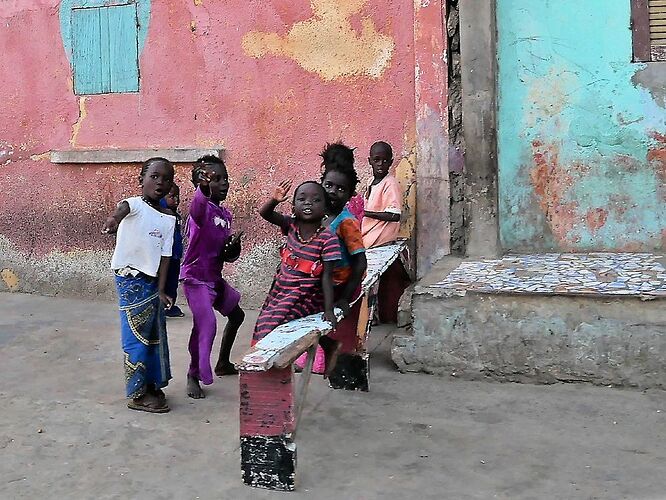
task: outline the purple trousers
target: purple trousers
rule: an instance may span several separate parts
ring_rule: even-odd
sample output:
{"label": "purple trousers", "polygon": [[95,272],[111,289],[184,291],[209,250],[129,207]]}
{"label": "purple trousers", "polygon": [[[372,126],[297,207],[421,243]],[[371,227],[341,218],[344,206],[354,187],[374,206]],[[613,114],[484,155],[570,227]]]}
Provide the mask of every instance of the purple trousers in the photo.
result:
{"label": "purple trousers", "polygon": [[189,342],[189,351],[191,359],[188,375],[199,380],[206,385],[213,384],[213,374],[210,362],[210,357],[217,330],[217,324],[215,310],[224,316],[228,316],[235,308],[239,304],[240,296],[239,292],[229,285],[225,280],[221,279],[218,283],[205,283],[189,280],[183,281],[183,290],[193,317],[193,326]]}

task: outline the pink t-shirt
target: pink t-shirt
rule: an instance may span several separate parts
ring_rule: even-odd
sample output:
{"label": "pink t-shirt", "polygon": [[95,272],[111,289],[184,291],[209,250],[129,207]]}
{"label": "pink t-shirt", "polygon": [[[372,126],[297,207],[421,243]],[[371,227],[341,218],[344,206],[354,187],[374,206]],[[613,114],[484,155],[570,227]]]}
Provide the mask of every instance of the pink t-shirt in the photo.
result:
{"label": "pink t-shirt", "polygon": [[[364,211],[381,212],[386,212],[396,214],[401,214],[402,200],[402,191],[396,178],[392,176],[388,175],[374,186],[370,184],[366,190]],[[363,237],[363,242],[366,248],[376,247],[396,240],[400,229],[400,222],[391,222],[381,221],[373,218],[363,217],[361,230]]]}

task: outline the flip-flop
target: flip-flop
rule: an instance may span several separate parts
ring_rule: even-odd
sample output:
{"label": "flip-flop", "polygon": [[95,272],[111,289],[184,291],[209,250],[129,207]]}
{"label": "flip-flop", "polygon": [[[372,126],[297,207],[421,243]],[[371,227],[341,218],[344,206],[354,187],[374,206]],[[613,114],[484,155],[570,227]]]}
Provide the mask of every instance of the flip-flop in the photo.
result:
{"label": "flip-flop", "polygon": [[132,410],[141,411],[152,413],[166,413],[170,411],[170,408],[166,404],[160,405],[154,402],[150,401],[146,403],[133,401],[127,402],[127,407]]}

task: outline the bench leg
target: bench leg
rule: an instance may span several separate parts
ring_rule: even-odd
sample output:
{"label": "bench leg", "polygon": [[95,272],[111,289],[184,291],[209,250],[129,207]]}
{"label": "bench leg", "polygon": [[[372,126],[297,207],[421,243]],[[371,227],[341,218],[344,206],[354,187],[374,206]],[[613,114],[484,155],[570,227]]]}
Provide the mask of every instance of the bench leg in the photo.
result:
{"label": "bench leg", "polygon": [[255,372],[241,371],[239,376],[240,386],[240,434],[241,468],[244,483],[251,486],[275,490],[290,491],[295,489],[296,448],[292,435],[295,429],[294,396],[294,381],[293,368],[273,369],[263,372]]}
{"label": "bench leg", "polygon": [[357,353],[342,353],[339,357],[335,368],[329,379],[329,384],[331,388],[336,389],[369,391],[369,355],[366,350],[366,344],[371,325],[375,307],[375,302],[374,297],[370,297],[370,300],[367,295],[363,297],[358,319],[357,330]]}

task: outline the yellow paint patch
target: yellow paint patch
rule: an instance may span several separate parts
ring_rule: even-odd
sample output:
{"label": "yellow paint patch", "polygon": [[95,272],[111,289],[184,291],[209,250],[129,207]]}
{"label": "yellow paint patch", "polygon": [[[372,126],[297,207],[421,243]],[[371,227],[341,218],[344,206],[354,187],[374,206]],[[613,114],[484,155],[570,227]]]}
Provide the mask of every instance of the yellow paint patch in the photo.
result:
{"label": "yellow paint patch", "polygon": [[203,4],[203,0],[194,0],[194,5],[197,6],[201,6]]}
{"label": "yellow paint patch", "polygon": [[268,55],[279,55],[292,59],[306,70],[317,74],[323,79],[328,81],[350,76],[367,76],[378,79],[390,63],[394,48],[394,42],[392,38],[377,31],[373,21],[368,17],[361,17],[362,30],[359,37],[350,22],[351,16],[361,11],[368,0],[311,0],[314,15],[310,19],[294,24],[286,36],[281,38],[277,33],[254,31],[245,34],[242,41],[243,50],[251,57],[258,58]]}
{"label": "yellow paint patch", "polygon": [[82,126],[83,122],[87,116],[86,101],[86,96],[84,96],[79,98],[79,116],[72,128],[72,135],[69,141],[72,147],[76,146],[77,141],[80,130]]}
{"label": "yellow paint patch", "polygon": [[399,236],[409,238],[413,236],[416,220],[416,146],[413,134],[407,134],[412,137],[405,137],[405,144],[412,144],[406,157],[401,158],[396,168],[396,177],[403,191],[403,206],[402,219]]}
{"label": "yellow paint patch", "polygon": [[50,158],[51,153],[52,152],[48,151],[47,152],[39,154],[32,155],[31,154],[30,159],[34,161],[39,161]]}
{"label": "yellow paint patch", "polygon": [[19,284],[19,279],[17,275],[13,271],[9,269],[4,269],[0,272],[0,276],[11,292],[17,289]]}

